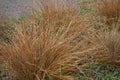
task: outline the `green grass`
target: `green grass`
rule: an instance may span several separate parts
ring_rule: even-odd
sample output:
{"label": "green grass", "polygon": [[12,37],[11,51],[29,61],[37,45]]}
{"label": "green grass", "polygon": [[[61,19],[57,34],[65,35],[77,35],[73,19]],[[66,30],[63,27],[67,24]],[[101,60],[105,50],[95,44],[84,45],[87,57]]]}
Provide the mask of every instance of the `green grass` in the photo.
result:
{"label": "green grass", "polygon": [[[90,71],[88,70],[88,71],[86,71],[86,73],[85,73],[88,77],[93,78],[93,80],[119,80],[120,79],[120,68],[117,68],[118,67],[104,66],[104,65],[97,65],[92,67],[92,69],[93,71]],[[79,80],[89,80],[89,79],[85,79],[85,78]],[[95,71],[93,72],[93,71]]]}
{"label": "green grass", "polygon": [[109,66],[105,64],[99,64],[97,65],[92,66],[90,69],[84,71],[84,74],[83,74],[80,72],[74,72],[73,75],[79,78],[77,79],[79,80],[119,80],[120,78],[120,68],[118,67],[113,66],[115,67],[111,66]]}

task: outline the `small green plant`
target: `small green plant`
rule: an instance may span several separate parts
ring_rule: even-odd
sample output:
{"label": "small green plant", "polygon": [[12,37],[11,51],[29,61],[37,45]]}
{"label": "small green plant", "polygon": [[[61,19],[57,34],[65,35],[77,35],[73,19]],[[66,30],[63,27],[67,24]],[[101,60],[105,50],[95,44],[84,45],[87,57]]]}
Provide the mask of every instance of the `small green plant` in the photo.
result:
{"label": "small green plant", "polygon": [[13,28],[11,23],[9,21],[5,20],[3,21],[1,21],[0,24],[0,40],[5,41],[7,43],[11,42],[10,41],[11,36],[8,34],[11,34],[13,32],[11,31],[15,29]]}

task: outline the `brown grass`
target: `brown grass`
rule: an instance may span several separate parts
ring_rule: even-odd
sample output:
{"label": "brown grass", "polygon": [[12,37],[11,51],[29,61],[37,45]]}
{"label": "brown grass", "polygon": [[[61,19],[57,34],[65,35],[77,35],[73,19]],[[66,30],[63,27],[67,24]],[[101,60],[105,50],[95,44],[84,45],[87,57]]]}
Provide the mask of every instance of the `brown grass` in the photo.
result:
{"label": "brown grass", "polygon": [[119,60],[120,56],[120,33],[118,29],[119,25],[120,26],[118,23],[117,25],[113,25],[111,30],[107,28],[101,29],[97,31],[98,30],[92,30],[88,33],[87,38],[91,43],[97,47],[97,49],[93,51],[93,55],[98,62],[106,63],[112,65],[112,66],[115,65],[120,66],[119,61],[120,63],[120,58]]}
{"label": "brown grass", "polygon": [[[16,24],[15,25],[15,32],[13,32],[12,42],[11,44],[7,44],[3,42],[1,42],[2,46],[2,54],[5,60],[15,73],[14,73],[18,79],[19,80],[51,80],[55,79],[62,80],[74,80],[74,78],[69,75],[69,72],[77,70],[84,69],[85,65],[83,66],[81,65],[82,68],[79,68],[76,66],[80,60],[76,61],[78,59],[78,55],[85,55],[83,54],[89,51],[89,50],[82,51],[80,47],[82,43],[83,44],[81,40],[79,41],[76,40],[80,35],[86,31],[89,23],[83,18],[80,15],[78,9],[69,7],[55,8],[55,4],[49,4],[51,5],[46,4],[42,4],[42,6],[40,16],[38,13],[33,15],[32,18],[27,21],[22,21],[20,25]],[[52,5],[54,7],[49,7]],[[81,61],[83,61],[82,58]]]}
{"label": "brown grass", "polygon": [[13,29],[14,29],[11,23],[8,22],[4,20],[5,21],[1,21],[0,24],[0,40],[4,41],[8,43],[10,40],[10,35],[8,34],[11,34]]}
{"label": "brown grass", "polygon": [[99,11],[101,15],[103,15],[106,19],[107,24],[115,23],[119,21],[120,19],[120,0],[104,0],[100,3],[99,7]]}

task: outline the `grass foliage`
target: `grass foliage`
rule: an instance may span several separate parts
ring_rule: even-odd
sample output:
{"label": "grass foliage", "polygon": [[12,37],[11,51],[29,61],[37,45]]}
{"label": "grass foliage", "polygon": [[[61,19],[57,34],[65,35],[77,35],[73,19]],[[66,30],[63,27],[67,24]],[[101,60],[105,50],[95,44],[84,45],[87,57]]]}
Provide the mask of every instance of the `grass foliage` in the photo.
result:
{"label": "grass foliage", "polygon": [[[86,1],[80,4],[80,6],[70,6],[63,1],[64,4],[62,6],[54,0],[48,3],[43,0],[41,3],[36,5],[33,14],[25,19],[20,19],[14,23],[10,24],[6,23],[0,23],[0,61],[8,67],[7,73],[10,72],[9,77],[10,75],[10,80],[119,80],[120,72],[119,70],[120,64],[120,27],[119,21],[120,17],[120,11],[119,0],[109,0],[101,1],[98,8],[98,13],[96,9],[93,5],[94,0],[90,2],[91,1]],[[100,2],[96,0],[96,4],[96,8],[98,3]],[[4,75],[0,74],[0,79]],[[6,71],[1,68],[2,72]],[[87,8],[85,4],[89,4]],[[103,17],[101,16],[105,16],[105,22]],[[115,73],[111,73],[111,71],[114,72]]]}
{"label": "grass foliage", "polygon": [[120,4],[119,6],[120,2],[119,0],[105,0],[101,1],[101,2],[99,6],[99,10],[101,15],[103,15],[106,19],[107,24],[116,23],[114,22],[119,22],[120,16]]}
{"label": "grass foliage", "polygon": [[46,5],[48,4],[42,4],[43,7],[39,7],[41,8],[41,13],[40,15],[34,14],[29,20],[25,21],[23,21],[19,24],[14,24],[15,28],[15,31],[13,31],[12,39],[10,44],[7,44],[3,42],[1,42],[2,46],[1,52],[3,57],[10,68],[12,68],[14,72],[15,77],[19,80],[53,80],[53,79],[57,80],[61,79],[64,80],[69,79],[74,80],[74,77],[70,76],[69,72],[78,70],[81,69],[77,67],[78,54],[79,55],[83,54],[85,53],[81,51],[79,47],[82,43],[82,41],[77,41],[76,39],[83,33],[87,30],[87,24],[86,26],[87,21],[83,20],[76,8],[74,9],[70,7],[55,8],[55,4]]}

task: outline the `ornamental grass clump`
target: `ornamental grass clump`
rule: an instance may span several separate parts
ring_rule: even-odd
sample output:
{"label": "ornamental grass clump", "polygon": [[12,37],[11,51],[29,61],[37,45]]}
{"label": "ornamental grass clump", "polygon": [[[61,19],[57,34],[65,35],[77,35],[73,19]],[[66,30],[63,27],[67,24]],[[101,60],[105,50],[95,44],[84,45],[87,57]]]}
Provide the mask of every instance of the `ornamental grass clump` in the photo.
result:
{"label": "ornamental grass clump", "polygon": [[120,66],[119,61],[120,63],[120,58],[119,60],[120,56],[120,35],[119,26],[120,26],[118,23],[116,26],[116,24],[112,26],[112,29],[106,28],[98,30],[92,30],[88,33],[87,38],[88,39],[90,39],[88,40],[98,48],[94,51],[93,50],[93,54],[96,60],[99,62],[105,63],[116,66]]}
{"label": "ornamental grass clump", "polygon": [[[69,74],[71,73],[69,72],[78,70],[83,69],[85,68],[85,64],[82,69],[77,67],[79,61],[80,61],[78,57],[84,54],[84,50],[82,53],[79,46],[82,44],[82,41],[77,41],[78,36],[83,35],[81,34],[88,30],[87,29],[88,21],[83,20],[82,16],[81,18],[76,8],[73,11],[73,7],[64,7],[60,8],[50,7],[46,4],[43,4],[41,10],[40,15],[39,13],[33,14],[33,16],[29,19],[26,20],[28,21],[23,21],[22,20],[20,24],[14,24],[15,28],[14,32],[13,30],[12,37],[10,45],[3,42],[1,42],[2,47],[1,52],[4,59],[4,60],[12,70],[15,78],[19,80],[68,80],[72,80],[76,79]],[[53,3],[52,6],[56,6]]]}

